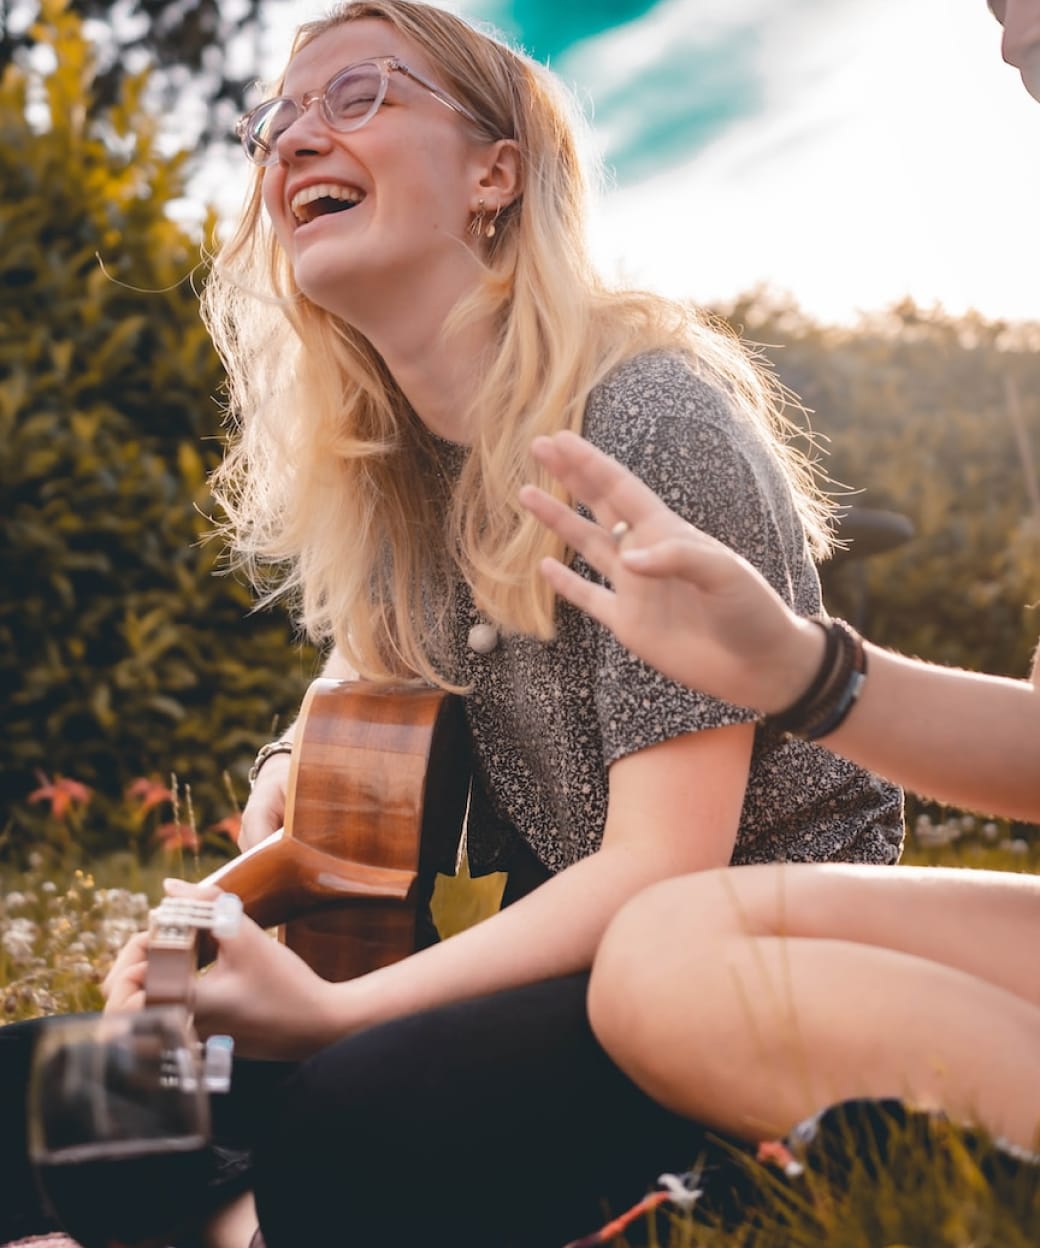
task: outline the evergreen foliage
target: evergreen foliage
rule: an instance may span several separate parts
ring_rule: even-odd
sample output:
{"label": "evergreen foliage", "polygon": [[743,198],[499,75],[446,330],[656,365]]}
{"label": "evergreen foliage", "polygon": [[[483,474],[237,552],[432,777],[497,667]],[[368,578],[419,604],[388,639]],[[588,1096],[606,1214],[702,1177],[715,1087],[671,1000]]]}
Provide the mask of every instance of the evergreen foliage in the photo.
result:
{"label": "evergreen foliage", "polygon": [[[36,773],[70,776],[116,798],[135,776],[175,773],[192,786],[203,823],[230,805],[220,777],[227,768],[240,778],[277,712],[292,714],[314,659],[293,647],[284,614],[250,616],[250,592],[230,576],[216,576],[221,550],[199,540],[211,529],[206,475],[219,456],[221,368],[199,317],[197,298],[187,277],[199,262],[200,246],[169,218],[167,209],[183,191],[184,151],[167,158],[156,147],[156,122],[140,106],[145,77],[128,79],[117,102],[100,112],[90,107],[94,57],[79,20],[57,0],[48,0],[33,37],[52,53],[54,68],[41,77],[9,65],[0,85],[0,235],[0,479],[3,483],[0,627],[0,684],[6,692],[0,786],[3,820],[39,782]],[[23,844],[31,830],[21,812],[7,828],[7,846]],[[86,828],[107,849],[119,843],[126,829]]]}
{"label": "evergreen foliage", "polygon": [[[153,66],[148,85],[150,96],[162,111],[178,109],[180,123],[185,123],[185,104],[191,114],[192,131],[207,142],[230,138],[233,119],[252,80],[238,71],[245,65],[253,75],[259,60],[260,0],[161,0],[67,0],[67,10],[87,23],[95,58],[88,108],[100,116],[120,101],[126,83],[147,64]],[[0,71],[23,58],[38,39],[35,29],[26,29],[26,15],[36,10],[35,0],[0,0]]]}
{"label": "evergreen foliage", "polygon": [[727,319],[749,339],[764,344],[780,378],[804,402],[823,450],[822,468],[845,489],[841,502],[902,513],[914,523],[914,539],[891,552],[822,569],[829,608],[862,624],[875,642],[935,662],[1024,678],[1040,631],[1040,564],[1040,501],[1034,491],[1040,452],[1040,325],[990,322],[974,314],[957,319],[904,302],[851,328],[821,327],[789,303],[758,292],[726,310]]}

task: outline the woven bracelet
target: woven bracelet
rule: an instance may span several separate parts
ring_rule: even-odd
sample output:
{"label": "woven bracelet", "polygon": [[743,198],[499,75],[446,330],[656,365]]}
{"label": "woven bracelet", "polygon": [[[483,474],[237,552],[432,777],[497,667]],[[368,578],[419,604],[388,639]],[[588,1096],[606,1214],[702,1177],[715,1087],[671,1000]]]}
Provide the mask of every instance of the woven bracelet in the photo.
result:
{"label": "woven bracelet", "polygon": [[266,743],[260,748],[248,773],[247,777],[250,789],[254,787],[258,774],[265,763],[273,756],[280,753],[291,753],[293,748],[293,741],[284,738]]}
{"label": "woven bracelet", "polygon": [[815,741],[831,734],[843,723],[860,695],[866,676],[866,657],[864,651],[862,670],[854,670],[843,688],[840,700],[831,713],[824,721],[804,734],[806,740]]}

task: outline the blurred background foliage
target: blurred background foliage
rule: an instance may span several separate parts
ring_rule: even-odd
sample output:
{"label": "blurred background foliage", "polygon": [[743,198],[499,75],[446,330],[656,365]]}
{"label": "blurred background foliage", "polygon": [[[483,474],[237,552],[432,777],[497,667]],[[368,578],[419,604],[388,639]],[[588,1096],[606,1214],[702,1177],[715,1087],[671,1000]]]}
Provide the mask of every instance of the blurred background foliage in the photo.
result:
{"label": "blurred background foliage", "polygon": [[[69,776],[116,800],[135,777],[175,773],[193,788],[201,823],[221,817],[230,805],[221,774],[228,768],[240,781],[256,746],[271,734],[273,716],[290,714],[315,666],[313,656],[294,644],[284,612],[252,614],[248,589],[220,570],[220,544],[201,541],[211,528],[206,476],[219,457],[221,367],[200,319],[192,278],[200,263],[200,243],[168,219],[167,206],[182,193],[186,153],[163,156],[155,145],[157,121],[141,107],[143,76],[126,78],[113,104],[99,110],[92,102],[94,54],[73,11],[47,6],[32,36],[54,51],[54,69],[41,76],[9,64],[0,84],[0,324],[0,478],[3,482],[0,653],[5,748],[0,752],[1,854],[22,846],[41,829],[22,799],[46,777]],[[103,800],[92,802],[83,831],[86,850],[124,842],[129,829]]]}
{"label": "blurred background foliage", "polygon": [[897,549],[862,560],[838,558],[822,570],[829,608],[861,624],[877,642],[932,661],[1021,677],[1026,675],[1040,629],[1040,513],[1036,461],[1040,451],[1040,325],[991,322],[972,314],[956,320],[908,301],[864,319],[852,329],[817,325],[789,303],[757,292],[724,311],[731,324],[763,349],[785,384],[801,398],[824,454],[820,461],[844,504],[898,512],[911,520],[915,537]]}
{"label": "blurred background foliage", "polygon": [[[85,0],[66,0],[63,9],[81,19],[91,44],[92,73],[89,95],[80,99],[81,106],[100,119],[121,100],[125,86],[146,68],[149,105],[157,111],[177,110],[179,122],[196,138],[211,143],[227,139],[244,95],[260,65],[261,25],[261,0]],[[0,0],[0,74],[11,64],[23,63],[27,54],[40,47],[39,35],[30,23],[38,6],[31,0]],[[41,11],[58,11],[44,4]]]}
{"label": "blurred background foliage", "polygon": [[[124,848],[142,833],[123,796],[140,776],[191,784],[200,828],[222,819],[232,806],[222,775],[244,796],[244,774],[256,746],[291,715],[318,662],[281,612],[252,614],[248,589],[220,571],[220,549],[203,540],[211,526],[206,476],[220,455],[220,367],[200,321],[192,279],[200,267],[200,240],[172,221],[169,208],[182,194],[191,152],[162,153],[147,72],[105,78],[77,5],[48,0],[26,40],[46,56],[8,56],[0,88],[0,325],[0,478],[3,482],[0,657],[6,749],[0,752],[0,860],[68,825],[26,797],[63,777],[92,787],[75,832],[85,851]],[[1040,624],[1032,603],[1040,592],[1040,518],[1032,459],[1040,440],[1040,328],[949,317],[905,303],[849,329],[820,326],[785,300],[757,291],[720,312],[749,339],[763,345],[783,381],[801,397],[825,446],[825,471],[850,491],[847,502],[907,515],[917,535],[897,551],[823,570],[831,608],[864,624],[876,641],[939,662],[1023,676]]]}

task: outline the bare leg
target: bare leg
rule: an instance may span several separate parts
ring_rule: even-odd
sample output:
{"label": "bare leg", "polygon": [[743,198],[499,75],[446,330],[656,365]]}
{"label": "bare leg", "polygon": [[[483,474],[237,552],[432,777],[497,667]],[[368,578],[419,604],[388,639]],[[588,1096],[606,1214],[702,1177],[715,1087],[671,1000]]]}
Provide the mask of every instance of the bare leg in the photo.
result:
{"label": "bare leg", "polygon": [[[250,1248],[251,1241],[258,1228],[258,1221],[252,1192],[245,1192],[213,1215],[199,1233],[204,1248]],[[135,1241],[133,1245],[124,1246],[117,1241],[111,1241],[111,1248],[166,1248],[169,1236]]]}
{"label": "bare leg", "polygon": [[218,1211],[209,1221],[203,1231],[202,1238],[205,1248],[248,1248],[258,1226],[258,1220],[252,1192],[246,1192]]}
{"label": "bare leg", "polygon": [[607,932],[594,965],[589,1002],[593,1028],[609,1053],[636,1082],[670,1107],[715,1127],[754,1139],[779,1134],[826,1104],[852,1097],[903,1096],[982,1124],[1025,1147],[1034,1145],[1040,1116],[1040,974],[1034,951],[1040,918],[1040,878],[993,872],[792,864],[714,871],[655,884],[625,907]]}

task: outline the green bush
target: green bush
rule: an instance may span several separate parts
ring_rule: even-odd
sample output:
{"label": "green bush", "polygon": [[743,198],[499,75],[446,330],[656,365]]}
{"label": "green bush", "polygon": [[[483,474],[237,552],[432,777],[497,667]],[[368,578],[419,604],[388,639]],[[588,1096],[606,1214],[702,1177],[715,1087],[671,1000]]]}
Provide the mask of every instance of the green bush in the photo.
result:
{"label": "green bush", "polygon": [[[135,776],[176,774],[193,788],[202,823],[229,809],[221,772],[241,776],[258,742],[269,736],[275,714],[291,714],[315,660],[294,644],[283,613],[250,615],[250,592],[219,569],[219,545],[200,541],[211,527],[206,477],[219,455],[221,368],[199,317],[191,276],[200,259],[200,244],[170,218],[169,207],[182,193],[188,153],[161,154],[154,120],[139,106],[144,77],[129,80],[117,105],[87,119],[94,61],[78,19],[50,0],[35,32],[37,54],[54,67],[41,73],[10,66],[0,85],[0,235],[0,323],[0,457],[4,497],[0,619],[0,682],[6,691],[0,781],[8,852],[36,833],[22,798],[39,784],[37,773],[74,777],[115,799]],[[86,849],[115,848],[126,833],[86,821]]]}
{"label": "green bush", "polygon": [[[744,298],[726,316],[751,339],[765,344],[778,374],[812,412],[811,423],[827,451],[822,464],[830,476],[853,492],[841,501],[903,513],[914,523],[915,538],[895,551],[823,570],[830,608],[862,622],[875,641],[931,661],[1024,677],[1040,630],[1040,613],[1030,606],[1040,597],[1040,501],[1030,495],[1040,455],[1040,325],[989,322],[974,314],[959,318],[921,310],[908,301],[848,329],[819,326],[792,306],[757,295]],[[1016,432],[1006,387],[1011,379],[1020,399],[1022,438]]]}

